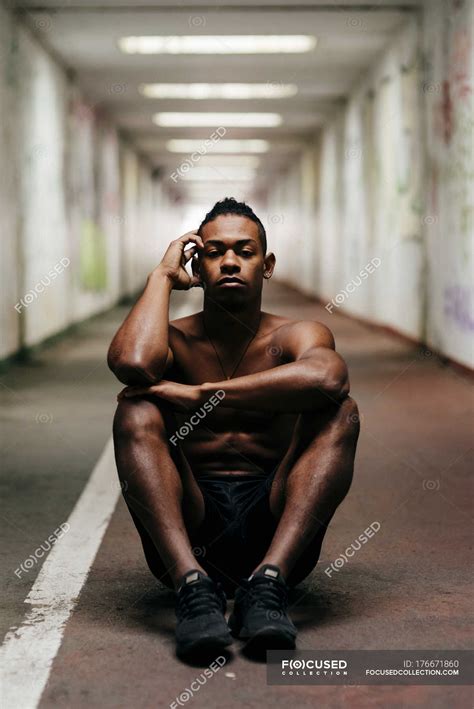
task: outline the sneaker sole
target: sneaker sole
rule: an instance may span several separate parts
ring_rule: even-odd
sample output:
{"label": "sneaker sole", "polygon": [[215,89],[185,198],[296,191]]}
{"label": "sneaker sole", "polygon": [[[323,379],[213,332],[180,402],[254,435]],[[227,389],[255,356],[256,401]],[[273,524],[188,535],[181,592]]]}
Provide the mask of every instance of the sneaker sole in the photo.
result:
{"label": "sneaker sole", "polygon": [[177,654],[180,656],[194,654],[198,652],[205,653],[218,652],[224,649],[233,643],[233,638],[229,633],[224,635],[218,636],[201,637],[190,643],[177,645]]}
{"label": "sneaker sole", "polygon": [[252,636],[247,635],[241,631],[238,636],[241,640],[245,641],[244,647],[246,651],[257,652],[268,649],[276,650],[285,649],[294,649],[296,645],[296,636],[290,633],[287,633],[278,628],[272,627],[267,627],[260,630]]}

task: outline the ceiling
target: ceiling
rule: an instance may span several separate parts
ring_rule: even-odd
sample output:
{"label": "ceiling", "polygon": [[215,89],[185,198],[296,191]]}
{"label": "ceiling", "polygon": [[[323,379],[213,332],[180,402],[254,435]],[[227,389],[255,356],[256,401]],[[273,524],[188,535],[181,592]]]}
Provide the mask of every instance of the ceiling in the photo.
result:
{"label": "ceiling", "polygon": [[[205,187],[202,183],[179,179],[176,183],[168,177],[187,156],[167,151],[166,140],[179,138],[207,139],[213,127],[158,127],[151,119],[157,111],[188,112],[274,112],[283,116],[281,125],[269,128],[227,128],[225,138],[266,139],[271,148],[260,159],[255,187],[264,188],[276,171],[285,169],[291,159],[314,134],[371,64],[406,18],[419,5],[416,1],[400,3],[379,0],[365,5],[349,2],[301,0],[297,3],[243,0],[238,3],[221,0],[217,3],[188,0],[184,2],[105,0],[19,0],[14,4],[33,30],[66,67],[73,70],[87,98],[107,113],[169,181],[172,188],[199,197]],[[138,35],[250,35],[312,34],[318,39],[315,50],[300,54],[235,55],[126,55],[119,50],[118,41],[122,36]],[[270,85],[297,84],[298,94],[284,99],[151,99],[143,97],[138,89],[141,83],[172,83],[261,83]],[[224,179],[216,167],[216,180]]]}

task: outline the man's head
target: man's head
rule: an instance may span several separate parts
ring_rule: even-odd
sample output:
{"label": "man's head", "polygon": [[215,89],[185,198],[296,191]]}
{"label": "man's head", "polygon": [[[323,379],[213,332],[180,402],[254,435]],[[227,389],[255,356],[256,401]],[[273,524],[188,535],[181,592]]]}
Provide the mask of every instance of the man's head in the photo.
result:
{"label": "man's head", "polygon": [[246,217],[254,222],[258,227],[258,232],[262,247],[263,255],[265,256],[267,249],[266,231],[262,223],[253,211],[251,207],[243,202],[238,202],[235,198],[227,197],[217,202],[207,214],[198,229],[198,234],[202,236],[202,228],[208,223],[215,220],[218,216],[223,215],[232,214]]}
{"label": "man's head", "polygon": [[[200,275],[206,292],[210,294],[214,300],[224,301],[228,304],[242,305],[261,294],[263,279],[271,277],[275,264],[275,257],[270,251],[267,255],[266,233],[262,223],[249,206],[232,198],[225,198],[215,204],[211,211],[207,213],[198,230],[205,247],[200,250],[197,258],[192,261],[193,274]],[[223,278],[232,278],[240,280],[240,284],[223,286],[221,282]]]}

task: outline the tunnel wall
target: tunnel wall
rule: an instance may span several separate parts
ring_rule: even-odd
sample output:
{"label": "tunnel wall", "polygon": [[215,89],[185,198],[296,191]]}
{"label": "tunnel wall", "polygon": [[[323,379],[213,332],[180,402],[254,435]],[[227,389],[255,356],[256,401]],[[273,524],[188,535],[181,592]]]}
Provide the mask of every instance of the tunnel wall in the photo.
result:
{"label": "tunnel wall", "polygon": [[[426,4],[425,12],[408,20],[349,96],[348,103],[336,110],[311,145],[276,181],[269,198],[269,213],[281,213],[281,220],[270,229],[269,241],[278,258],[276,277],[322,299],[331,314],[341,311],[391,328],[408,337],[427,343],[436,350],[467,366],[474,367],[472,336],[473,329],[472,178],[472,3],[451,4],[440,2]],[[313,197],[305,193],[304,182],[314,184]]]}
{"label": "tunnel wall", "polygon": [[368,74],[362,77],[344,105],[337,109],[315,139],[315,144],[304,151],[298,163],[298,170],[291,169],[279,180],[278,196],[293,193],[303,194],[301,181],[310,179],[314,185],[313,198],[302,198],[295,209],[303,214],[302,244],[297,242],[298,253],[305,253],[305,265],[299,273],[291,269],[292,253],[295,243],[293,235],[298,229],[298,219],[292,219],[290,233],[281,228],[276,235],[276,247],[279,253],[278,276],[323,300],[331,314],[341,311],[391,326],[412,337],[421,337],[423,330],[423,159],[422,154],[418,48],[419,44],[418,23],[414,18],[396,36]]}
{"label": "tunnel wall", "polygon": [[425,226],[428,261],[428,281],[429,307],[427,313],[428,342],[447,355],[473,367],[474,303],[474,251],[473,228],[474,194],[474,105],[473,82],[474,54],[474,22],[472,2],[449,3],[437,0],[428,4],[423,39],[426,73],[424,79],[426,154],[427,163],[426,170],[427,199]]}
{"label": "tunnel wall", "polygon": [[[389,324],[409,336],[417,337],[422,334],[423,285],[423,165],[419,93],[418,28],[414,19],[395,39],[371,72],[350,97],[347,107],[336,115],[336,119],[322,134],[322,191],[319,211],[322,223],[328,229],[335,223],[338,233],[331,238],[321,227],[321,276],[322,296],[331,302],[333,313],[341,306],[349,313]],[[375,269],[370,272],[370,261]],[[329,191],[335,195],[329,200]]]}
{"label": "tunnel wall", "polygon": [[0,358],[15,351],[20,341],[20,323],[18,314],[14,308],[19,291],[19,273],[18,264],[19,254],[17,234],[18,224],[18,203],[17,196],[18,186],[15,155],[15,79],[13,75],[11,63],[8,59],[11,53],[14,39],[13,18],[0,6],[0,163],[2,167],[2,180],[0,180],[0,276],[2,287],[2,297],[0,301]]}
{"label": "tunnel wall", "polygon": [[0,6],[0,113],[0,159],[6,179],[0,187],[2,303],[0,313],[0,359],[41,342],[71,325],[110,307],[122,296],[135,294],[152,268],[159,252],[154,239],[157,212],[169,210],[167,196],[151,176],[150,167],[118,133],[102,110],[85,99],[64,68],[42,48],[31,32]]}

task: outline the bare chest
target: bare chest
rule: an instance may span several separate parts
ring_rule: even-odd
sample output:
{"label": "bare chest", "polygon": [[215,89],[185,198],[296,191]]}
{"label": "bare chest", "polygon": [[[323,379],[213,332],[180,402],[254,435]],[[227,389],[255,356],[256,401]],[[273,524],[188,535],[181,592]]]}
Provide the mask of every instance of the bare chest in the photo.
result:
{"label": "bare chest", "polygon": [[[283,456],[289,445],[296,418],[295,414],[226,407],[217,404],[202,408],[198,417],[193,419],[196,425],[191,426],[186,413],[177,413],[177,422],[188,431],[186,437],[181,444],[185,453],[197,467],[205,466],[209,469],[213,462],[222,469],[233,470],[233,457],[237,460],[239,469],[247,469],[246,460],[261,466],[270,466]],[[182,383],[189,384],[223,381],[235,370],[232,378],[239,377],[271,369],[284,363],[279,349],[272,346],[270,338],[262,338],[258,343],[254,341],[242,358],[242,348],[236,348],[232,352],[220,353],[221,363],[209,343],[198,343],[187,351],[183,348],[175,352],[174,378]]]}

